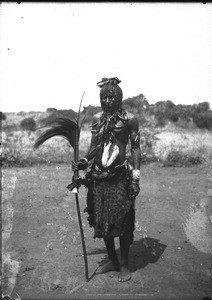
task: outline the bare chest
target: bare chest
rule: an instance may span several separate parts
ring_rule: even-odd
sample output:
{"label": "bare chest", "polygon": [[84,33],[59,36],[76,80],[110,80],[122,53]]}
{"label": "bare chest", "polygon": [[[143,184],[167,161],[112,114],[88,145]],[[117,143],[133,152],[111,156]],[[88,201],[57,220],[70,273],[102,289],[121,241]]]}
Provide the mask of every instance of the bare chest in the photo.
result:
{"label": "bare chest", "polygon": [[99,131],[98,135],[99,139],[100,139],[105,142],[112,141],[116,140],[122,143],[127,144],[128,140],[129,132],[128,126],[128,122],[126,121],[124,122],[120,120],[116,121],[113,121],[109,122],[100,128]]}

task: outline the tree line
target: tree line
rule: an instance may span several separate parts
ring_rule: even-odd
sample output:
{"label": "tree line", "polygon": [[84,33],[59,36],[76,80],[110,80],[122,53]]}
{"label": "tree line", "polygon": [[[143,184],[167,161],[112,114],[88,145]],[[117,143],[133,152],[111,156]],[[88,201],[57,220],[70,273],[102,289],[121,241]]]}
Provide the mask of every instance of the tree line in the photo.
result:
{"label": "tree line", "polygon": [[[146,98],[143,94],[123,100],[123,108],[132,113],[138,118],[140,124],[146,126],[150,123],[154,124],[154,126],[165,126],[168,122],[172,122],[178,124],[180,121],[185,123],[183,124],[188,124],[192,122],[197,127],[203,129],[212,129],[212,113],[209,102],[201,102],[197,104],[189,105],[184,105],[180,104],[176,105],[170,100],[164,101],[159,101],[154,104],[149,104]],[[48,112],[48,116],[40,120],[39,122],[41,126],[47,124],[45,123],[50,122],[59,117],[66,117],[71,119],[75,119],[78,113],[71,109],[66,109],[60,110],[53,108],[48,108],[46,111]],[[84,124],[92,122],[93,115],[101,111],[101,107],[89,105],[89,106],[83,108],[81,112],[81,118]],[[36,126],[38,126],[33,118],[26,118],[21,121],[20,125],[21,129],[26,130],[36,130]],[[6,120],[6,114],[0,111],[0,117],[1,121]]]}
{"label": "tree line", "polygon": [[[132,113],[137,117],[141,125],[146,125],[150,122],[151,116],[154,121],[155,126],[165,126],[169,122],[176,123],[183,120],[184,124],[192,122],[199,128],[204,129],[212,129],[212,113],[209,102],[202,102],[198,104],[188,105],[184,105],[180,104],[176,105],[170,100],[164,101],[160,101],[154,104],[149,104],[149,103],[144,95],[140,94],[140,95],[130,98],[125,99],[123,102],[123,108]],[[85,122],[90,123],[94,114],[101,111],[101,107],[95,107],[90,105],[90,106],[84,108],[82,112],[83,117],[85,118]]]}

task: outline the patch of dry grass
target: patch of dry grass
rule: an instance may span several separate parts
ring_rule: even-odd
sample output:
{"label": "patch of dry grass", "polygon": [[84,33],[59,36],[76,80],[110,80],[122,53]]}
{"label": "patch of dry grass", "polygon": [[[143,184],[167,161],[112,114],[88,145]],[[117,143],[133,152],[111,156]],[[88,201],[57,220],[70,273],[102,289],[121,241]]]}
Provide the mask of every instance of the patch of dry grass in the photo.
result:
{"label": "patch of dry grass", "polygon": [[179,128],[164,128],[161,132],[157,134],[157,140],[153,147],[153,151],[160,160],[165,161],[170,153],[174,151],[177,151],[191,157],[200,157],[204,161],[210,161],[212,158],[212,132],[207,130],[193,129],[191,130]]}
{"label": "patch of dry grass", "polygon": [[[212,132],[207,130],[193,129],[185,129],[169,125],[164,128],[155,130],[150,128],[145,130],[141,127],[141,143],[142,155],[146,153],[160,161],[166,161],[170,153],[178,151],[178,152],[191,157],[200,157],[201,161],[210,161],[212,158]],[[2,139],[2,160],[4,165],[31,165],[35,163],[69,163],[74,159],[73,150],[67,141],[61,137],[54,137],[47,141],[35,151],[33,147],[36,139],[41,134],[40,129],[34,132],[17,130],[4,130],[3,126]],[[80,157],[83,157],[86,153],[89,147],[91,136],[90,128],[84,127],[80,136]],[[16,115],[14,120],[14,115],[9,115],[5,122],[10,125],[17,125],[26,116],[20,116]],[[41,114],[35,113],[34,117],[37,122],[39,122],[39,118],[43,117],[43,113]]]}
{"label": "patch of dry grass", "polygon": [[33,112],[29,113],[25,113],[21,114],[17,113],[7,113],[6,116],[6,120],[3,121],[2,124],[3,131],[7,131],[11,129],[14,131],[15,130],[20,130],[20,125],[22,121],[26,118],[33,118],[38,126],[39,126],[40,120],[44,118],[48,117],[49,113],[47,112]]}
{"label": "patch of dry grass", "polygon": [[[70,163],[74,158],[73,149],[65,138],[58,136],[59,137],[54,137],[48,140],[35,151],[34,146],[35,141],[40,134],[40,131],[35,132],[18,130],[16,131],[2,132],[2,147],[1,151],[3,164],[8,165],[31,165],[35,163]],[[86,151],[88,150],[90,138],[90,133],[81,131],[80,140],[80,156],[84,156]]]}

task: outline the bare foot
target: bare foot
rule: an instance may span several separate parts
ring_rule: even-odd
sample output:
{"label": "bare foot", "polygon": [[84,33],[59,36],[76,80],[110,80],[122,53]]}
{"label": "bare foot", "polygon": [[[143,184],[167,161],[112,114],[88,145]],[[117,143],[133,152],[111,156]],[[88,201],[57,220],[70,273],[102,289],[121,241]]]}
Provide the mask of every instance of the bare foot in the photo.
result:
{"label": "bare foot", "polygon": [[125,282],[131,279],[131,274],[128,268],[124,266],[120,268],[120,273],[118,277],[118,281],[121,282]]}
{"label": "bare foot", "polygon": [[110,260],[109,262],[102,266],[98,268],[96,273],[99,274],[108,273],[106,272],[113,271],[119,271],[120,267],[119,269],[119,266],[114,265]]}

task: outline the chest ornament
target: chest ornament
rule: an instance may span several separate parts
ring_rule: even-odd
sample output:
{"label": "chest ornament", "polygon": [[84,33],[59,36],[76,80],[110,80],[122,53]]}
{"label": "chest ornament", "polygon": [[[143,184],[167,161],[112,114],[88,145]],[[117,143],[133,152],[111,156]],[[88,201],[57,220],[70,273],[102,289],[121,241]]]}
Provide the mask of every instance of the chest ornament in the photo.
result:
{"label": "chest ornament", "polygon": [[[100,139],[103,141],[108,141],[112,142],[113,138],[114,140],[114,135],[116,132],[116,131],[121,129],[124,128],[125,125],[128,120],[127,114],[125,110],[122,109],[118,111],[112,114],[113,115],[104,112],[101,116],[99,120],[99,121],[92,125],[96,132],[98,139]],[[117,123],[121,121],[123,125],[124,126],[116,126]]]}

